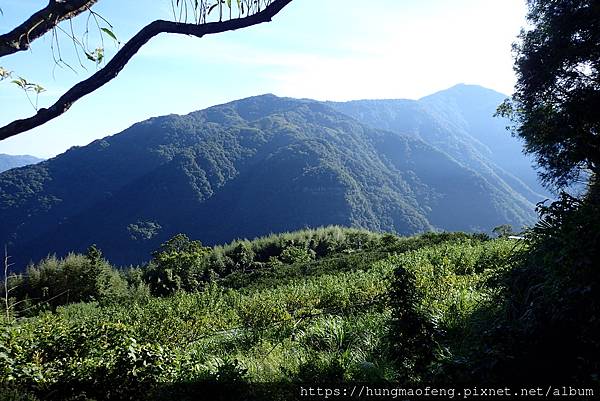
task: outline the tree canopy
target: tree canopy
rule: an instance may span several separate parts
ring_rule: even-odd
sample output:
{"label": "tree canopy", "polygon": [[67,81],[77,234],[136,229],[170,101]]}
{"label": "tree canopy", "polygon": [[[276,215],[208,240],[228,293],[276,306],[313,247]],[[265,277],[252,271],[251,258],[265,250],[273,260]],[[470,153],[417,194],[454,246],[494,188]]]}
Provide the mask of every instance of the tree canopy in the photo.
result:
{"label": "tree canopy", "polygon": [[[5,139],[44,124],[66,112],[74,102],[96,90],[117,76],[124,67],[139,50],[145,44],[153,37],[161,33],[183,34],[199,37],[243,28],[269,21],[293,0],[171,0],[174,21],[156,20],[146,25],[121,47],[114,57],[92,75],[69,89],[50,107],[37,109],[36,114],[28,118],[16,120],[0,128],[0,140]],[[31,42],[55,30],[61,22],[70,20],[86,12],[93,13],[91,7],[99,0],[50,0],[47,6],[33,14],[25,21],[10,32],[0,35],[0,58],[29,49]],[[97,62],[104,58],[103,49],[87,50],[80,40],[73,36],[72,40],[77,48],[78,44],[87,59]],[[38,94],[44,89],[39,85],[28,82],[22,77],[13,81],[27,92],[31,91]],[[0,81],[11,77],[12,73],[0,66]],[[106,27],[98,27],[109,37],[117,39],[111,29]]]}
{"label": "tree canopy", "polygon": [[596,0],[528,0],[528,28],[523,29],[515,46],[515,69],[518,81],[512,99],[504,103],[499,109],[500,114],[511,118],[515,122],[514,133],[524,140],[526,152],[534,155],[541,169],[540,176],[545,184],[561,188],[591,174],[597,176],[600,170],[600,3]]}

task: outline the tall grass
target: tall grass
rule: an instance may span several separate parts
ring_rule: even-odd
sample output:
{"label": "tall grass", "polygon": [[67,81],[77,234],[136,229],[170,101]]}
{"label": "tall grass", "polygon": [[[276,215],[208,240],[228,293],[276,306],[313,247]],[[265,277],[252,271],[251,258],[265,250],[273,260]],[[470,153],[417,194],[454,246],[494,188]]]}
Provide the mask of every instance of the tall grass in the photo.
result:
{"label": "tall grass", "polygon": [[[491,283],[496,272],[506,268],[515,242],[502,240],[492,241],[459,234],[424,235],[406,239],[358,231],[345,234],[346,246],[349,234],[356,234],[360,244],[316,259],[264,267],[233,278],[210,283],[195,293],[178,292],[168,298],[145,297],[129,298],[125,303],[105,303],[91,302],[66,305],[2,328],[0,347],[0,383],[22,388],[39,395],[57,394],[62,396],[83,393],[90,397],[103,398],[120,388],[118,397],[150,390],[160,383],[195,383],[221,381],[267,382],[324,381],[389,381],[398,379],[398,367],[390,348],[395,333],[391,331],[393,316],[389,297],[395,271],[400,268],[414,272],[415,285],[424,296],[419,306],[444,334],[437,343],[437,364],[469,354],[467,343],[475,334],[469,330],[481,306],[493,303],[499,293]],[[335,228],[263,238],[250,246],[258,255],[274,243],[294,240],[294,246],[301,246],[320,236],[341,236]]]}

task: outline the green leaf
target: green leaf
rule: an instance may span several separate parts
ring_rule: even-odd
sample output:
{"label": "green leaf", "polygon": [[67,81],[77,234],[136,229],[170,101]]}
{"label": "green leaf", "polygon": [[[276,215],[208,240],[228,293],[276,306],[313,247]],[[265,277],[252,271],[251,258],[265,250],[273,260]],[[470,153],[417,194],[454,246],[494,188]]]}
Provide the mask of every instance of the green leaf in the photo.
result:
{"label": "green leaf", "polygon": [[27,82],[24,78],[20,77],[19,78],[11,81],[13,83],[17,85],[23,89],[25,89],[26,88],[28,83]]}
{"label": "green leaf", "polygon": [[94,53],[96,58],[96,63],[101,63],[104,58],[104,49],[102,48],[97,48]]}
{"label": "green leaf", "polygon": [[38,84],[36,84],[33,86],[33,90],[38,94],[46,91],[45,88]]}
{"label": "green leaf", "polygon": [[111,37],[111,38],[117,42],[118,42],[118,40],[116,36],[110,29],[106,28],[101,28],[101,30]]}

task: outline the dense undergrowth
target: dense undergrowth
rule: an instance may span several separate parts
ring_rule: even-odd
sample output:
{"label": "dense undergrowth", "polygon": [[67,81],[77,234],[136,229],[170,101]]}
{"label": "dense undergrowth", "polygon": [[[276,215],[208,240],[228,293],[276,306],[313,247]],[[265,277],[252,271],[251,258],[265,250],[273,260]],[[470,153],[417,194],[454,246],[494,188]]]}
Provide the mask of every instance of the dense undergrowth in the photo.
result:
{"label": "dense undergrowth", "polygon": [[520,255],[517,266],[506,275],[504,289],[505,309],[502,318],[488,333],[488,342],[494,346],[494,365],[489,378],[498,381],[576,384],[599,387],[600,381],[600,200],[597,184],[584,199],[579,199],[563,194],[557,202],[539,207],[541,218],[538,224],[528,233],[530,250]]}
{"label": "dense undergrowth", "polygon": [[[532,360],[564,335],[574,344],[556,355],[564,370],[586,383],[598,362],[577,362],[580,350],[598,351],[597,322],[590,318],[597,310],[597,301],[590,303],[586,294],[597,290],[593,265],[551,267],[561,256],[573,258],[577,248],[564,245],[571,234],[537,226],[528,242],[459,233],[426,234],[407,238],[336,227],[289,233],[209,249],[180,235],[158,249],[150,265],[115,271],[94,247],[85,255],[70,255],[64,259],[50,257],[29,268],[28,274],[9,280],[18,295],[12,302],[22,301],[3,322],[0,345],[0,380],[6,399],[87,399],[192,398],[208,386],[218,383],[241,385],[272,383],[289,384],[325,382],[389,382],[409,384],[452,384],[535,379],[548,372]],[[288,399],[297,394],[264,386],[256,399]],[[588,214],[582,224],[594,232]],[[584,331],[566,331],[567,325],[576,325]],[[531,377],[523,373],[534,368],[541,369]],[[582,222],[571,210],[568,218]],[[565,274],[576,268],[578,274]]]}

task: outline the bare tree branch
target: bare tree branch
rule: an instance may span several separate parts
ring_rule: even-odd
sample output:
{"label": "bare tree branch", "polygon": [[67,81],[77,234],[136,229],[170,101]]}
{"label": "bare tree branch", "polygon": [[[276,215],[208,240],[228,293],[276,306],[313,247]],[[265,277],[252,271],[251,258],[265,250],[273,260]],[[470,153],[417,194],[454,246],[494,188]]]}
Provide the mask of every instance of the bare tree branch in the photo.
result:
{"label": "bare tree branch", "polygon": [[41,125],[59,116],[68,110],[75,101],[96,90],[117,76],[124,67],[143,45],[153,37],[161,33],[168,33],[183,34],[201,37],[206,35],[235,30],[270,21],[280,11],[293,0],[274,0],[265,9],[247,17],[220,22],[212,22],[198,25],[194,24],[157,20],[147,25],[126,43],[107,64],[107,65],[87,79],[77,84],[70,89],[51,106],[47,109],[41,108],[33,117],[14,121],[5,126],[0,128],[0,141]]}
{"label": "bare tree branch", "polygon": [[31,42],[50,31],[62,21],[76,16],[90,8],[98,0],[50,0],[48,5],[44,8],[35,13],[23,23],[11,31],[0,36],[0,57],[12,54],[21,51],[27,50]]}

